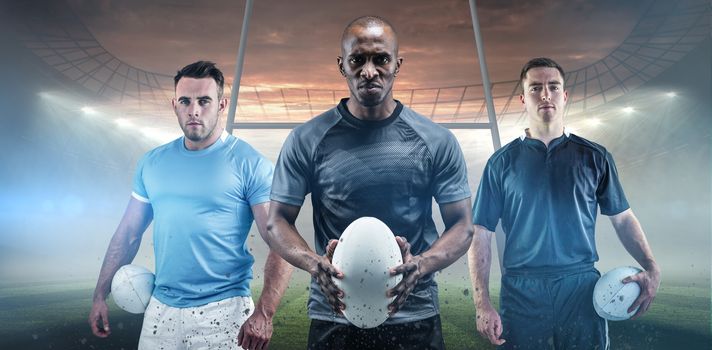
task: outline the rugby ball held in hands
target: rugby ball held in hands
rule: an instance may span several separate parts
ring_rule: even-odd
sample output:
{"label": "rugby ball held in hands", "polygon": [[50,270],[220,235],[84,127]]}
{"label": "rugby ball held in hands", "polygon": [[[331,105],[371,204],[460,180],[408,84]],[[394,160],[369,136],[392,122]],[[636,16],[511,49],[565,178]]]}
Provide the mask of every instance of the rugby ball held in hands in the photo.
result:
{"label": "rugby ball held in hands", "polygon": [[130,313],[139,314],[145,312],[154,288],[154,281],[155,277],[153,273],[147,269],[141,266],[128,264],[123,266],[117,271],[112,280],[111,289],[111,293],[114,301],[120,308]]}
{"label": "rugby ball held in hands", "polygon": [[594,288],[593,295],[593,305],[598,315],[608,320],[615,321],[620,321],[628,319],[637,312],[638,308],[629,313],[628,309],[638,297],[640,293],[640,287],[636,282],[624,283],[621,281],[629,276],[635,275],[643,270],[636,267],[625,266],[627,267],[619,267],[608,272],[599,279]]}
{"label": "rugby ball held in hands", "polygon": [[334,278],[335,283],[344,293],[343,302],[346,306],[343,313],[347,320],[359,328],[373,328],[383,323],[388,317],[388,306],[395,297],[387,297],[386,292],[398,284],[402,280],[402,275],[390,276],[390,269],[402,264],[402,257],[400,249],[394,235],[386,224],[378,219],[371,217],[362,217],[352,222],[342,234],[333,255],[332,264],[344,274],[343,279]]}

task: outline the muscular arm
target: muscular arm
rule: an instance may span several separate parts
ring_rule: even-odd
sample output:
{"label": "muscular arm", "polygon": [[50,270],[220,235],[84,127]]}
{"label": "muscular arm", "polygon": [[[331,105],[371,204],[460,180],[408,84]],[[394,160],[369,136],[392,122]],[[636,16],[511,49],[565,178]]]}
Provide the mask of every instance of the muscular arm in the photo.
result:
{"label": "muscular arm", "polygon": [[474,237],[472,241],[472,245],[468,253],[468,264],[472,283],[474,291],[473,296],[476,312],[476,324],[478,332],[484,337],[488,339],[493,345],[501,345],[506,341],[500,338],[503,330],[500,316],[492,305],[489,293],[489,280],[491,265],[491,248],[490,243],[494,232],[490,231],[485,227],[478,225],[474,225]]}
{"label": "muscular arm", "polygon": [[623,280],[624,283],[635,282],[639,284],[641,288],[641,294],[629,309],[629,312],[640,306],[639,310],[632,318],[636,318],[646,312],[653,300],[655,296],[660,283],[660,270],[653,256],[652,251],[648,243],[645,235],[639,222],[630,208],[621,213],[611,216],[610,219],[615,230],[626,251],[638,262],[645,271],[627,278]]}
{"label": "muscular arm", "polygon": [[104,259],[94,294],[94,300],[106,298],[110,292],[111,280],[116,271],[122,266],[130,263],[134,258],[139,248],[142,236],[144,232],[150,223],[153,217],[153,213],[151,205],[140,201],[131,197],[124,214],[111,240]]}
{"label": "muscular arm", "polygon": [[432,273],[440,270],[450,265],[466,253],[471,243],[473,236],[473,229],[471,223],[471,203],[469,198],[458,201],[444,204],[440,206],[441,215],[445,226],[445,230],[439,239],[437,239],[429,249],[421,254],[420,270],[422,275]]}
{"label": "muscular arm", "polygon": [[[253,314],[245,323],[241,328],[238,337],[238,345],[246,349],[262,349],[267,348],[272,334],[272,319],[278,307],[286,289],[293,270],[291,265],[284,260],[272,250],[270,250],[264,268],[264,275],[263,288]],[[262,238],[266,240],[267,232],[267,224],[269,212],[269,202],[252,206],[252,210],[258,230]]]}
{"label": "muscular arm", "polygon": [[330,263],[337,241],[332,239],[326,248],[327,253],[324,257],[317,255],[307,244],[296,229],[295,222],[301,207],[271,201],[269,216],[267,227],[267,234],[265,238],[270,248],[291,264],[309,273],[317,282],[328,301],[337,312],[346,308],[339,298],[343,296],[343,292],[334,284],[332,277],[343,278],[343,274]]}
{"label": "muscular arm", "polygon": [[[129,263],[133,260],[139,248],[142,236],[154,216],[151,205],[131,197],[124,214],[111,240],[102,265],[93,297],[93,304],[89,320],[93,333],[101,338],[109,335],[108,311],[106,307],[105,300],[109,293],[113,276],[120,267]],[[99,319],[102,319],[103,330],[99,329],[98,324]]]}
{"label": "muscular arm", "polygon": [[468,252],[468,265],[473,288],[473,297],[476,308],[481,308],[485,306],[491,306],[491,302],[489,292],[489,279],[491,267],[491,239],[494,233],[479,225],[474,225],[474,237],[472,241],[472,245]]}
{"label": "muscular arm", "polygon": [[613,226],[618,236],[624,247],[633,258],[647,271],[655,271],[660,272],[653,255],[652,251],[647,241],[646,237],[638,220],[631,209],[610,217]]}
{"label": "muscular arm", "polygon": [[[292,266],[283,259],[274,251],[270,250],[264,268],[264,284],[262,292],[255,311],[259,311],[270,317],[273,316],[286,289],[293,270]],[[267,226],[270,204],[268,202],[253,206],[252,210],[258,230],[263,239],[266,240],[267,232]]]}
{"label": "muscular arm", "polygon": [[313,275],[320,257],[308,245],[297,230],[295,224],[296,219],[300,210],[300,207],[272,201],[270,207],[267,229],[265,240],[271,248],[288,262],[296,267],[306,271]]}
{"label": "muscular arm", "polygon": [[403,279],[399,284],[389,291],[389,295],[396,296],[390,307],[392,313],[401,307],[419,279],[426,275],[440,270],[452,264],[466,252],[471,243],[473,232],[471,224],[470,198],[444,204],[440,206],[441,214],[446,228],[441,237],[436,240],[428,250],[417,256],[410,256],[410,244],[400,237],[397,239],[404,256],[404,263],[391,271],[391,275],[403,274]]}

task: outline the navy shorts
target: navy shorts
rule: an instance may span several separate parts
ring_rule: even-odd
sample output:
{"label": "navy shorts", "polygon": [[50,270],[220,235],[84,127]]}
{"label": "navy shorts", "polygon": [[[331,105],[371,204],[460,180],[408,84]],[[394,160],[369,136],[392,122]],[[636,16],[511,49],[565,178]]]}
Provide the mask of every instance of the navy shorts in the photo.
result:
{"label": "navy shorts", "polygon": [[607,350],[608,346],[607,321],[596,314],[592,300],[594,286],[601,275],[593,266],[578,267],[544,271],[507,271],[503,277],[500,298],[500,312],[503,325],[502,339],[507,341],[497,349],[588,349]]}
{"label": "navy shorts", "polygon": [[440,317],[437,315],[426,319],[407,323],[391,325],[383,325],[368,329],[362,329],[355,326],[332,322],[312,319],[308,339],[308,350],[315,350],[351,349],[358,350],[425,349],[439,350],[444,348]]}

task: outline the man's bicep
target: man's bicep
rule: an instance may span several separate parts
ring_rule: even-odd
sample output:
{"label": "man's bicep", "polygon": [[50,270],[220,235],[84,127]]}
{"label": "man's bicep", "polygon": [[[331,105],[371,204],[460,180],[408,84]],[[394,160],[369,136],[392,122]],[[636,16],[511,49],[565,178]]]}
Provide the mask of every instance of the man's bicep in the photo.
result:
{"label": "man's bicep", "polygon": [[284,221],[291,225],[293,225],[300,211],[301,206],[294,205],[285,203],[279,201],[271,200],[269,208],[269,216],[270,222]]}
{"label": "man's bicep", "polygon": [[270,203],[269,201],[261,203],[251,206],[251,210],[256,224],[259,232],[262,236],[266,231],[266,227],[269,213]]}
{"label": "man's bicep", "polygon": [[461,200],[456,201],[442,204],[440,206],[441,215],[446,228],[446,229],[460,222],[464,222],[464,223],[469,225],[471,221],[471,203],[470,198],[466,198]]}
{"label": "man's bicep", "polygon": [[489,230],[487,227],[481,225],[475,224],[474,227],[474,232],[475,236],[481,236],[485,238],[485,239],[490,238],[491,238],[491,236],[495,234],[494,231]]}
{"label": "man's bicep", "polygon": [[132,196],[131,196],[123,217],[120,223],[117,233],[137,237],[141,237],[153,218],[153,210],[151,204],[140,200]]}
{"label": "man's bicep", "polygon": [[494,231],[501,217],[503,209],[503,194],[500,176],[496,166],[490,158],[484,170],[475,197],[472,209],[472,216],[473,224],[482,226],[490,231]]}
{"label": "man's bicep", "polygon": [[635,219],[635,217],[631,209],[629,208],[619,213],[614,215],[610,215],[609,218],[613,226],[617,229],[630,219]]}
{"label": "man's bicep", "polygon": [[131,195],[133,198],[145,203],[150,203],[149,197],[146,189],[143,177],[144,167],[150,154],[147,154],[140,158],[137,164],[133,177],[132,182],[132,191]]}
{"label": "man's bicep", "polygon": [[609,216],[614,216],[621,213],[630,208],[628,201],[623,190],[613,158],[611,154],[607,152],[601,170],[601,175],[596,193],[597,201],[600,208],[601,214]]}
{"label": "man's bicep", "polygon": [[465,198],[469,198],[471,195],[467,178],[467,168],[464,156],[458,143],[454,136],[450,133],[446,143],[442,148],[442,152],[437,153],[438,155],[435,160],[434,194],[435,199],[440,203],[458,201]]}
{"label": "man's bicep", "polygon": [[256,163],[253,169],[251,170],[250,179],[246,187],[245,196],[247,201],[251,206],[266,202],[269,202],[271,187],[273,180],[274,167],[270,161],[264,158],[260,158]]}
{"label": "man's bicep", "polygon": [[293,205],[301,206],[305,197],[309,192],[309,180],[311,177],[311,160],[309,154],[309,149],[299,142],[293,131],[288,137],[280,152],[274,172],[270,198],[281,202]]}

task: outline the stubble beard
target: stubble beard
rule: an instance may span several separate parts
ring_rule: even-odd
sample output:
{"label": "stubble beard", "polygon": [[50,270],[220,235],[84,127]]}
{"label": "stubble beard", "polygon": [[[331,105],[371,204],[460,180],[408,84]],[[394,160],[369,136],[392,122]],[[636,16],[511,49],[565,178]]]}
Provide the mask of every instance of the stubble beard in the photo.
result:
{"label": "stubble beard", "polygon": [[200,142],[205,140],[209,138],[215,130],[215,125],[212,130],[208,131],[206,125],[204,124],[197,128],[192,128],[188,127],[184,130],[184,134],[186,138],[193,142]]}

